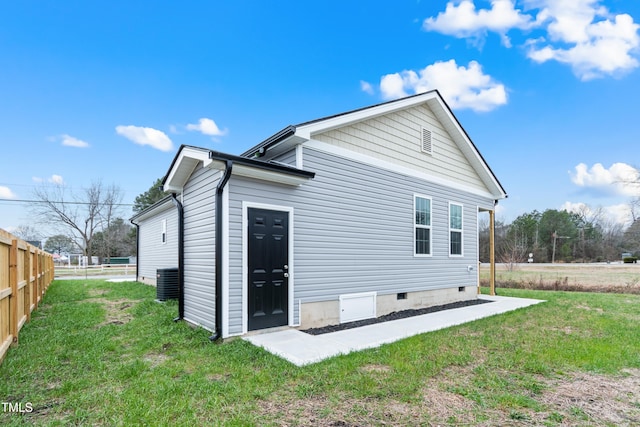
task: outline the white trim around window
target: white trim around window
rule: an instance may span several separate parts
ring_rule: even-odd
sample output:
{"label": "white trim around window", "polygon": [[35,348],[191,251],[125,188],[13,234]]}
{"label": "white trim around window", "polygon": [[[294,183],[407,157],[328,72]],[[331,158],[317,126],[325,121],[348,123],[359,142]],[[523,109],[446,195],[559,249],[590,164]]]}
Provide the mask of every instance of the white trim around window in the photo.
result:
{"label": "white trim around window", "polygon": [[432,257],[433,238],[432,225],[432,197],[420,194],[414,194],[413,201],[413,252],[415,257]]}
{"label": "white trim around window", "polygon": [[464,256],[464,245],[463,226],[464,220],[463,216],[464,209],[463,205],[459,203],[449,202],[449,257],[460,257]]}

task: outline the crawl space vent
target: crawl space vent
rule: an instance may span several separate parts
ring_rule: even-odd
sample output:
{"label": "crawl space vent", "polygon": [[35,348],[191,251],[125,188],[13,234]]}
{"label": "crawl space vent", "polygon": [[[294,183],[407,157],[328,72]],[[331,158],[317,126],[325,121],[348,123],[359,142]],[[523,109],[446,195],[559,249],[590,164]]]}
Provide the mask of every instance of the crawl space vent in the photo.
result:
{"label": "crawl space vent", "polygon": [[432,133],[429,129],[423,128],[421,130],[421,150],[426,153],[431,154],[432,154]]}
{"label": "crawl space vent", "polygon": [[340,323],[344,323],[376,317],[376,292],[367,292],[363,293],[359,293],[339,295],[340,311]]}

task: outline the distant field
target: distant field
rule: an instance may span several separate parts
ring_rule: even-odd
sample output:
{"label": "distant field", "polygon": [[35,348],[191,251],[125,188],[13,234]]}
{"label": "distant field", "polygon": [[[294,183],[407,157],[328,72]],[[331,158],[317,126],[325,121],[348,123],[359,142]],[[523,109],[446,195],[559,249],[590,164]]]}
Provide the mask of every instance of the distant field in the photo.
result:
{"label": "distant field", "polygon": [[[577,290],[607,292],[640,293],[640,264],[607,263],[573,264],[537,264],[518,264],[510,271],[505,264],[497,264],[496,271],[496,286],[503,287],[529,289],[538,289]],[[489,264],[481,264],[480,273],[481,284],[487,286],[489,279]]]}

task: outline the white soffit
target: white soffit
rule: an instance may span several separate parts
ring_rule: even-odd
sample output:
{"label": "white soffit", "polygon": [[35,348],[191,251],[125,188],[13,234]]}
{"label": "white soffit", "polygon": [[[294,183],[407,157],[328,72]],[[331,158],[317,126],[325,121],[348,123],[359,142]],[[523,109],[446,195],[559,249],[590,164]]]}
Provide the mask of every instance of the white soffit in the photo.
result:
{"label": "white soffit", "polygon": [[207,166],[212,162],[209,158],[209,151],[192,147],[183,147],[167,176],[164,186],[165,191],[176,193],[181,192],[185,184],[199,162],[203,161],[203,166]]}

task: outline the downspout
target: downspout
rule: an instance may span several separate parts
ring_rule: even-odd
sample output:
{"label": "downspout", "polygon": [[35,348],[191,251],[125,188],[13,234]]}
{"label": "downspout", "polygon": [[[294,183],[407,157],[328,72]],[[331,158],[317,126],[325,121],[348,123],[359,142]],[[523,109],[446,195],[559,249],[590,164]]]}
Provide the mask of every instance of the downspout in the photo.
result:
{"label": "downspout", "polygon": [[136,227],[136,276],[135,280],[138,281],[139,275],[139,249],[140,233],[139,224],[136,223],[132,220],[129,221]]}
{"label": "downspout", "polygon": [[212,341],[215,341],[222,337],[222,306],[221,302],[222,286],[222,247],[223,233],[222,235],[223,221],[222,215],[223,191],[225,186],[229,180],[231,175],[233,164],[232,160],[226,159],[225,171],[216,188],[215,203],[215,296],[215,331],[213,335],[208,338]]}
{"label": "downspout", "polygon": [[182,203],[177,198],[176,194],[172,192],[172,201],[178,210],[178,266],[179,274],[178,278],[179,282],[178,315],[173,321],[176,322],[183,319],[184,315],[184,211]]}

